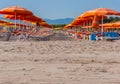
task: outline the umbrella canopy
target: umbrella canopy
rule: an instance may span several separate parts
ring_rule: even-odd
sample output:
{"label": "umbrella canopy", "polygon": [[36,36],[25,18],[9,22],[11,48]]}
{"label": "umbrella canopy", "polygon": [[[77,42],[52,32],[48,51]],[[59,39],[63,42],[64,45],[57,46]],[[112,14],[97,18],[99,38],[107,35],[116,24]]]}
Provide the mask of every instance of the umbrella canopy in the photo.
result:
{"label": "umbrella canopy", "polygon": [[1,20],[0,19],[0,23],[9,23],[7,21]]}
{"label": "umbrella canopy", "polygon": [[[30,16],[22,15],[18,15],[17,17],[16,15],[16,20],[26,20],[30,22],[39,22],[43,21],[42,18],[38,17],[34,15],[28,15]],[[3,18],[8,18],[14,20],[15,20],[15,15],[4,15]]]}
{"label": "umbrella canopy", "polygon": [[30,15],[32,16],[28,16],[26,17],[25,15],[24,20],[31,22],[40,22],[45,21],[43,19],[34,15]]}
{"label": "umbrella canopy", "polygon": [[[109,23],[102,24],[104,25],[104,27],[109,28],[120,28],[120,20],[119,22]],[[99,26],[101,27],[103,25],[100,24]]]}
{"label": "umbrella canopy", "polygon": [[84,13],[83,12],[83,17],[95,16],[96,15],[100,16],[107,15],[120,15],[120,12],[117,11],[112,9],[106,8],[96,8],[98,9],[91,10]]}
{"label": "umbrella canopy", "polygon": [[41,24],[40,25],[48,28],[52,28],[52,25],[49,24],[44,21],[39,23]]}
{"label": "umbrella canopy", "polygon": [[63,27],[66,28],[71,28],[75,26],[71,24],[70,24],[67,25]]}
{"label": "umbrella canopy", "polygon": [[14,6],[10,7],[4,8],[0,10],[0,14],[4,14],[15,15],[15,14],[20,15],[30,15],[34,14],[30,11],[24,8],[16,6]]}
{"label": "umbrella canopy", "polygon": [[85,20],[78,19],[74,19],[76,20],[73,20],[71,24],[76,25],[78,25],[84,21]]}

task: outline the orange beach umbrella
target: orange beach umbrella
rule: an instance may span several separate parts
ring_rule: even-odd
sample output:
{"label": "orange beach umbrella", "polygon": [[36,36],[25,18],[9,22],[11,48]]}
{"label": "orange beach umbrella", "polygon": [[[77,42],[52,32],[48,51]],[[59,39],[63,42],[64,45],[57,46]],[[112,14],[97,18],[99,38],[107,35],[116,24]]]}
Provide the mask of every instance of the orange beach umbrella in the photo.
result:
{"label": "orange beach umbrella", "polygon": [[[83,16],[84,17],[97,16],[95,15],[100,16],[102,16],[102,25],[103,23],[103,16],[106,15],[120,15],[120,12],[117,11],[112,9],[106,8],[96,8],[98,9],[91,10],[84,13]],[[104,29],[103,28],[103,24],[102,27],[102,33]]]}
{"label": "orange beach umbrella", "polygon": [[[11,15],[15,15],[15,21],[17,16],[18,15],[32,15],[34,14],[30,11],[24,8],[16,6],[11,6],[13,7],[4,8],[0,10],[0,14],[6,14]],[[15,25],[16,27],[16,24]]]}
{"label": "orange beach umbrella", "polygon": [[117,11],[112,9],[106,8],[99,8],[92,10],[88,11],[83,14],[83,17],[95,16],[96,15],[100,16],[109,15],[120,15],[120,12]]}
{"label": "orange beach umbrella", "polygon": [[24,8],[17,6],[14,6],[10,7],[4,8],[0,10],[0,14],[4,14],[15,15],[15,14],[20,15],[30,15],[34,14],[30,11]]}

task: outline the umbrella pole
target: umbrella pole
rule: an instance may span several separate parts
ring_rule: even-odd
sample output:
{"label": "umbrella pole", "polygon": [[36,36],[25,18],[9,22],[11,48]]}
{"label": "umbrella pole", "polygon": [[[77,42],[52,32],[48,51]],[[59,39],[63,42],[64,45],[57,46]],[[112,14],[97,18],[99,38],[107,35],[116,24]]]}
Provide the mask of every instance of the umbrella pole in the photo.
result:
{"label": "umbrella pole", "polygon": [[102,35],[101,40],[103,40],[104,29],[103,24],[103,15],[102,18],[102,29],[101,33]]}
{"label": "umbrella pole", "polygon": [[103,21],[103,15],[102,18],[102,32],[101,30],[102,34],[104,32]]}
{"label": "umbrella pole", "polygon": [[15,13],[15,30],[16,28],[16,11]]}
{"label": "umbrella pole", "polygon": [[[23,16],[23,20],[24,22],[24,18]],[[23,28],[24,30],[24,26],[23,24]]]}
{"label": "umbrella pole", "polygon": [[21,29],[20,24],[21,24],[20,17],[19,19],[19,31]]}

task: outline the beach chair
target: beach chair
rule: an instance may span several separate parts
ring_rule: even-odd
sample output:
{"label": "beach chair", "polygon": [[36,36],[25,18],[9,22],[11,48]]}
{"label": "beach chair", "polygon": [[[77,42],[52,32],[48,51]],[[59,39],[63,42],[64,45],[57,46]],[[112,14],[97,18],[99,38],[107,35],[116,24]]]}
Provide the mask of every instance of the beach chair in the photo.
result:
{"label": "beach chair", "polygon": [[104,39],[108,41],[118,40],[119,38],[119,33],[117,32],[105,32],[105,34]]}
{"label": "beach chair", "polygon": [[47,32],[43,31],[41,32],[39,29],[38,31],[30,33],[28,36],[28,40],[30,38],[35,39],[41,41],[45,41],[50,40],[50,38],[53,34],[51,32]]}
{"label": "beach chair", "polygon": [[92,41],[96,41],[96,34],[95,33],[91,33],[90,36],[90,40]]}

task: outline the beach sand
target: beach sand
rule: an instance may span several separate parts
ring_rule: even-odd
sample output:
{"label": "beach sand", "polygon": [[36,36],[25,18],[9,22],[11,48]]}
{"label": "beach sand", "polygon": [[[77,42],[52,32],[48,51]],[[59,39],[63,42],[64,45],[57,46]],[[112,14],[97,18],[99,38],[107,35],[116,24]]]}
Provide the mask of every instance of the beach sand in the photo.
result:
{"label": "beach sand", "polygon": [[70,40],[66,41],[60,40],[62,41],[32,41],[28,42],[24,41],[8,42],[0,41],[0,84],[120,84],[120,40],[114,41],[116,42],[102,41],[95,42],[89,41],[68,41]]}

